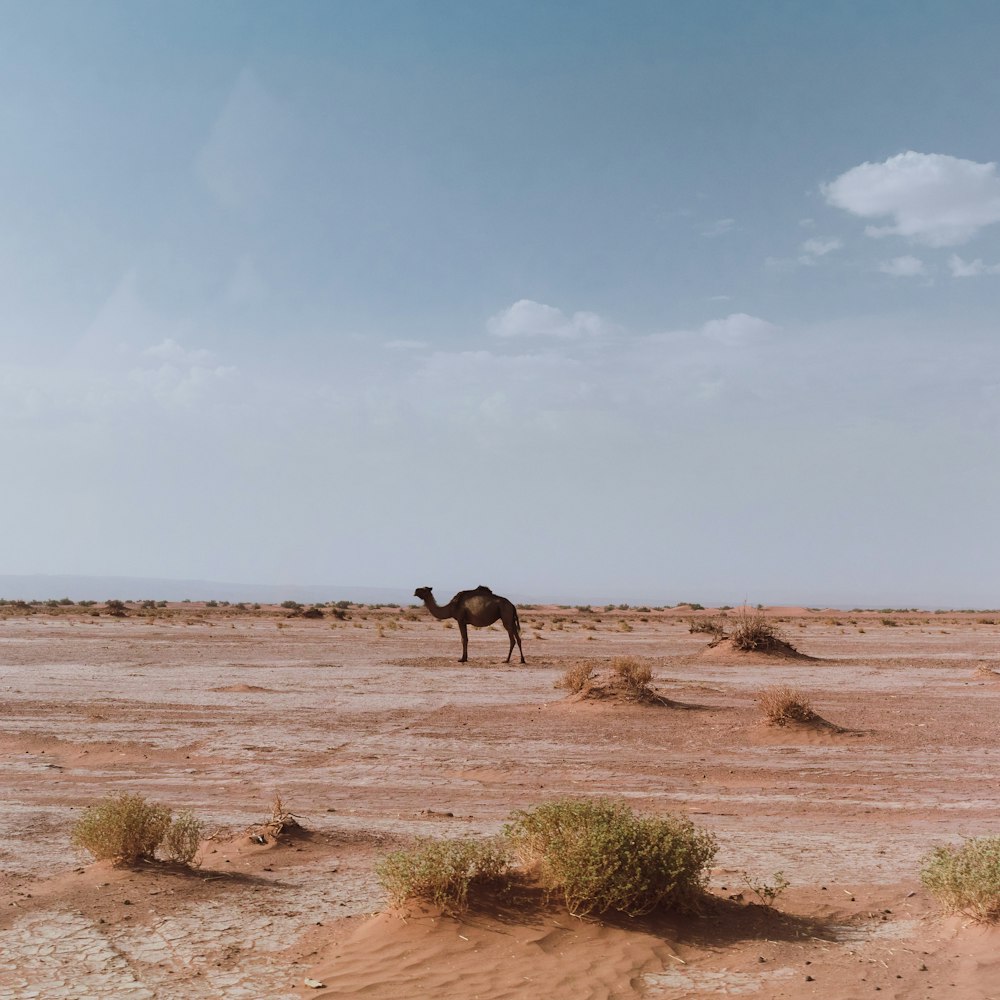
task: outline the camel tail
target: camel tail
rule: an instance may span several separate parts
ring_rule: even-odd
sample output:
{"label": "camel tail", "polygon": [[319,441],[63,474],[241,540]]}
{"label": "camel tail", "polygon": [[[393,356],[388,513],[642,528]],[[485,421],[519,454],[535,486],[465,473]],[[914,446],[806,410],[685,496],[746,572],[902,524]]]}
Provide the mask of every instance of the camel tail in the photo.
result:
{"label": "camel tail", "polygon": [[518,611],[516,605],[513,606],[514,610],[513,621],[516,636],[520,637],[521,629]]}

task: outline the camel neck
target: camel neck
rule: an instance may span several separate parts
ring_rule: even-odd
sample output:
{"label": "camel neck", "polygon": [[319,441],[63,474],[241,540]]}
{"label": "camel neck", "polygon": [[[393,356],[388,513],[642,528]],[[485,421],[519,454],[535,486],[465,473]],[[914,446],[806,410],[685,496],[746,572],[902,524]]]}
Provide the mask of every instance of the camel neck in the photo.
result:
{"label": "camel neck", "polygon": [[437,619],[445,619],[453,617],[452,611],[450,605],[441,608],[436,602],[432,596],[424,600],[425,605],[430,613]]}

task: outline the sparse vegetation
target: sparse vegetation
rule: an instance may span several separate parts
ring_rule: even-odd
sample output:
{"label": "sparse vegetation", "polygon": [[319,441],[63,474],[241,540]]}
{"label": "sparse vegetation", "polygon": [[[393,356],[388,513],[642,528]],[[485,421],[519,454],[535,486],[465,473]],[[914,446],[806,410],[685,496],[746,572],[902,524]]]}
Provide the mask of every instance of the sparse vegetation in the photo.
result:
{"label": "sparse vegetation", "polygon": [[684,911],[695,909],[706,882],[708,870],[718,848],[712,834],[697,828],[686,818],[673,815],[653,818],[639,817],[627,805],[604,799],[590,800],[565,799],[540,805],[529,811],[515,811],[504,831],[517,858],[535,873],[546,890],[560,896],[571,913],[578,916],[616,911],[635,917],[661,907]]}
{"label": "sparse vegetation", "polygon": [[581,662],[568,668],[556,683],[557,687],[568,689],[572,693],[578,693],[584,690],[593,677],[593,666],[587,662]]}
{"label": "sparse vegetation", "polygon": [[790,686],[782,685],[764,689],[757,695],[756,700],[768,723],[772,725],[782,726],[792,723],[808,723],[818,718],[807,696]]}
{"label": "sparse vegetation", "polygon": [[127,614],[126,604],[122,601],[117,599],[110,599],[105,602],[105,607],[108,614],[115,617],[125,617]]}
{"label": "sparse vegetation", "polygon": [[[116,864],[131,865],[142,859],[153,859],[171,826],[171,812],[169,808],[148,801],[139,794],[115,793],[87,809],[74,827],[71,840],[74,846],[86,850],[97,860],[109,860]],[[178,844],[183,842],[182,830],[191,828],[186,820],[178,830]]]}
{"label": "sparse vegetation", "polygon": [[627,699],[636,701],[649,700],[656,696],[649,686],[652,679],[652,669],[649,664],[633,657],[617,657],[612,662],[613,679],[616,687],[620,690]]}
{"label": "sparse vegetation", "polygon": [[744,871],[741,875],[741,879],[751,892],[757,896],[762,905],[771,907],[778,898],[790,884],[781,871],[774,872],[770,883],[764,879],[753,876]]}
{"label": "sparse vegetation", "polygon": [[446,840],[425,840],[412,849],[393,852],[375,867],[378,878],[394,906],[401,906],[410,901],[428,902],[450,912],[459,912],[467,908],[470,889],[503,884],[510,868],[510,856],[504,843],[499,840],[450,839]]}
{"label": "sparse vegetation", "polygon": [[766,651],[780,649],[787,646],[787,640],[775,624],[768,620],[765,614],[760,609],[751,609],[745,605],[737,610],[731,621],[729,637],[734,648],[743,651]]}
{"label": "sparse vegetation", "polygon": [[725,635],[724,624],[720,619],[713,617],[693,619],[689,622],[689,633],[695,634],[700,633],[709,634],[716,638],[722,638]]}
{"label": "sparse vegetation", "polygon": [[962,847],[938,847],[924,858],[920,875],[923,884],[947,912],[960,913],[980,922],[1000,922],[1000,836],[969,839]]}
{"label": "sparse vegetation", "polygon": [[160,846],[166,859],[189,866],[193,863],[204,835],[204,824],[189,811],[181,811],[170,823],[164,835]]}

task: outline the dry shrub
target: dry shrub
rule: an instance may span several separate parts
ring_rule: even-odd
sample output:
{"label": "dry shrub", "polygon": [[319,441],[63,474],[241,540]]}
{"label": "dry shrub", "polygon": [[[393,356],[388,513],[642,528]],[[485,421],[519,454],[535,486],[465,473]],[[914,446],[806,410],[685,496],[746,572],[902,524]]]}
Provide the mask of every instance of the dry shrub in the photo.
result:
{"label": "dry shrub", "polygon": [[652,679],[652,670],[649,664],[633,657],[617,657],[612,662],[613,683],[623,694],[628,700],[647,700],[655,696],[649,685]]}
{"label": "dry shrub", "polygon": [[693,634],[700,633],[710,634],[717,638],[722,638],[724,635],[724,624],[720,619],[712,617],[706,618],[694,619],[689,622],[689,633]]}
{"label": "dry shrub", "polygon": [[280,794],[276,794],[271,806],[271,814],[265,822],[262,827],[275,838],[287,830],[301,828],[297,815],[288,810]]}
{"label": "dry shrub", "polygon": [[568,689],[572,693],[579,693],[587,687],[593,676],[593,666],[587,662],[582,662],[568,668],[556,683],[556,687]]}
{"label": "dry shrub", "polygon": [[189,811],[183,811],[174,818],[165,832],[160,846],[166,859],[185,865],[192,865],[204,835],[204,824]]}
{"label": "dry shrub", "polygon": [[743,606],[733,615],[729,638],[734,648],[743,651],[768,651],[787,647],[787,640],[775,624],[769,621],[762,611]]}
{"label": "dry shrub", "polygon": [[85,849],[97,860],[109,860],[118,865],[132,865],[141,859],[154,859],[156,850],[170,827],[171,814],[168,808],[146,800],[139,794],[117,793],[86,809],[73,829],[71,839],[73,846]]}
{"label": "dry shrub", "polygon": [[797,690],[786,685],[765,688],[758,694],[756,700],[768,723],[772,725],[783,726],[789,723],[807,723],[819,719],[806,695]]}
{"label": "dry shrub", "polygon": [[948,912],[960,913],[980,922],[997,922],[1000,918],[1000,836],[969,839],[962,847],[938,847],[924,858],[920,875],[922,883]]}
{"label": "dry shrub", "polygon": [[695,827],[687,818],[671,815],[654,818],[638,817],[627,805],[605,799],[589,800],[564,799],[542,804],[529,811],[515,811],[503,831],[520,862],[534,869],[544,889],[560,895],[571,913],[578,916],[616,911],[635,917],[661,907],[684,911],[694,909],[707,881],[708,869],[718,848],[712,834]]}
{"label": "dry shrub", "polygon": [[449,912],[461,912],[467,908],[469,889],[503,885],[510,869],[510,857],[506,846],[499,840],[478,841],[469,839],[425,840],[412,849],[393,852],[375,867],[378,878],[394,906],[401,906],[410,901],[417,900],[431,903]]}

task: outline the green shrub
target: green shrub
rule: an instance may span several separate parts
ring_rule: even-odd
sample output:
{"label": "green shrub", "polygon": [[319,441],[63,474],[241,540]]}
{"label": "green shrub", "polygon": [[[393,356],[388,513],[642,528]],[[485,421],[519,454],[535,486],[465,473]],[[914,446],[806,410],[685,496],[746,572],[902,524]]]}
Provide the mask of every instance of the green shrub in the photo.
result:
{"label": "green shrub", "polygon": [[168,808],[147,801],[139,794],[117,793],[88,808],[72,830],[72,845],[88,850],[97,860],[110,860],[116,864],[131,865],[143,858],[152,859],[170,825],[171,815]]}
{"label": "green shrub", "polygon": [[561,896],[570,912],[578,916],[616,911],[637,917],[661,906],[682,911],[694,909],[718,847],[712,835],[695,827],[688,819],[678,816],[640,818],[626,805],[605,799],[589,800],[564,799],[546,803],[528,811],[515,811],[504,832],[519,860],[536,871],[544,888]]}
{"label": "green shrub", "polygon": [[160,847],[167,860],[189,865],[193,862],[204,834],[204,824],[189,811],[183,811],[172,820],[163,837]]}
{"label": "green shrub", "polygon": [[1000,836],[969,839],[962,847],[938,847],[924,858],[921,873],[921,882],[948,912],[961,913],[981,922],[995,922],[1000,920]]}
{"label": "green shrub", "polygon": [[467,908],[469,888],[502,884],[510,868],[510,858],[505,846],[498,840],[479,841],[468,839],[429,840],[411,849],[393,852],[375,867],[378,878],[394,905],[401,906],[410,901],[417,900],[431,903],[449,912],[458,912]]}

